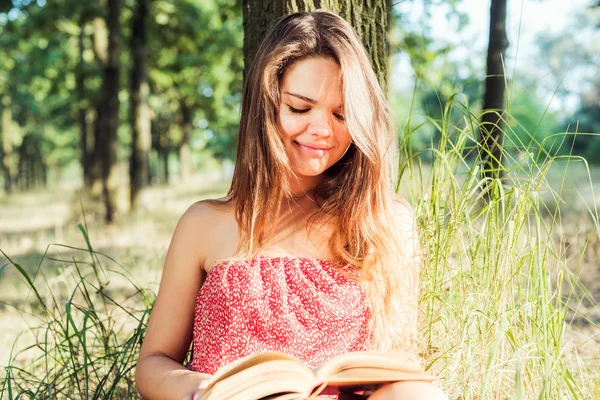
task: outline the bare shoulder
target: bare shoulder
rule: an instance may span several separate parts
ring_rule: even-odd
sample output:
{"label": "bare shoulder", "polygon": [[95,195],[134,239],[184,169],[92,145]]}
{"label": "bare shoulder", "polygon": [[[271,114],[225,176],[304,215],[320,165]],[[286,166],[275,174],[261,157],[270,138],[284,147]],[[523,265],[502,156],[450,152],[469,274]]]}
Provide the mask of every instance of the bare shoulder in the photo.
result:
{"label": "bare shoulder", "polygon": [[[231,212],[231,206],[227,197],[221,197],[223,198],[211,199],[206,199],[198,201],[190,206],[180,219],[184,221],[196,224],[199,223],[207,223],[214,222],[225,215]],[[198,225],[199,229],[202,225]]]}
{"label": "bare shoulder", "polygon": [[207,232],[207,227],[218,225],[219,221],[232,214],[232,205],[226,196],[221,198],[213,199],[205,199],[192,204],[182,216],[179,223],[190,229],[197,231],[197,233]]}
{"label": "bare shoulder", "polygon": [[218,199],[207,199],[196,202],[189,207],[181,217],[177,225],[173,239],[175,241],[185,244],[190,248],[194,249],[202,264],[206,256],[211,251],[212,245],[211,239],[214,235],[214,227],[219,226],[224,219],[231,214],[232,208],[226,198]]}

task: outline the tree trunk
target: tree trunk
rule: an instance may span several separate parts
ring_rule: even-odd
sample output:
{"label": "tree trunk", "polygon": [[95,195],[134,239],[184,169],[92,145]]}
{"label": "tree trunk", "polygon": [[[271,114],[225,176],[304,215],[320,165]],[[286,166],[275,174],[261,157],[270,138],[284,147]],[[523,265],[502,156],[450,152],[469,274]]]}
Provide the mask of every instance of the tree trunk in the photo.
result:
{"label": "tree trunk", "polygon": [[388,14],[388,0],[358,0],[354,1],[332,0],[244,0],[243,6],[244,32],[244,77],[247,72],[258,47],[268,31],[278,19],[287,14],[299,11],[307,11],[322,8],[336,12],[351,24],[361,39],[370,57],[373,68],[384,91],[387,91],[388,49],[387,40]]}
{"label": "tree trunk", "polygon": [[150,177],[149,164],[149,154],[151,146],[151,137],[148,101],[149,92],[148,77],[146,62],[147,50],[147,36],[146,23],[148,11],[148,0],[137,0],[133,23],[131,43],[131,52],[133,60],[133,67],[131,73],[131,113],[132,141],[130,167],[130,199],[131,209],[138,208],[139,195],[142,189],[148,185]]}
{"label": "tree trunk", "polygon": [[100,191],[101,184],[102,168],[101,162],[102,158],[103,146],[102,139],[103,141],[102,133],[104,131],[103,124],[104,124],[103,113],[104,103],[102,99],[96,107],[96,113],[94,122],[93,137],[93,147],[89,154],[89,162],[88,179],[86,182],[86,186],[91,189],[92,193],[97,195]]}
{"label": "tree trunk", "polygon": [[21,146],[19,148],[17,152],[18,157],[16,175],[14,181],[14,186],[20,190],[25,191],[28,185],[27,180],[27,175],[26,171],[28,166],[26,161],[27,159],[25,147],[28,136],[29,135],[25,135],[22,140]]}
{"label": "tree trunk", "polygon": [[86,116],[87,112],[87,108],[84,104],[85,98],[85,62],[83,56],[85,49],[84,39],[85,35],[85,20],[83,16],[80,16],[80,30],[78,38],[79,55],[79,59],[76,71],[76,97],[78,100],[78,121],[80,128],[80,135],[81,139],[80,148],[81,153],[80,157],[82,168],[82,172],[84,184],[89,184],[92,180],[90,174],[91,168],[90,161],[88,133],[88,128]]}
{"label": "tree trunk", "polygon": [[12,122],[11,99],[7,94],[2,97],[2,169],[4,177],[4,189],[7,194],[11,193],[13,187],[12,148]]}
{"label": "tree trunk", "polygon": [[[102,179],[103,137],[103,132],[105,132],[105,124],[104,109],[106,105],[106,95],[104,92],[96,106],[96,112],[93,135],[93,147],[90,152],[88,179],[85,184],[91,189],[94,194],[98,194],[102,185]],[[108,31],[105,19],[101,17],[98,17],[93,20],[93,48],[95,59],[104,72],[108,61]]]}
{"label": "tree trunk", "polygon": [[171,140],[170,136],[171,120],[157,113],[151,125],[152,141],[152,146],[157,155],[156,176],[157,181],[162,184],[169,184],[169,170],[168,159],[171,148]]}
{"label": "tree trunk", "polygon": [[169,134],[168,123],[167,123],[164,130],[163,128],[159,134],[159,165],[162,164],[162,172],[159,169],[159,177],[162,173],[162,182],[168,185],[169,181],[169,162],[168,162],[170,146],[170,138]]}
{"label": "tree trunk", "polygon": [[28,133],[23,137],[22,142],[18,150],[18,171],[14,184],[24,191],[31,190],[43,186],[45,179],[44,175],[45,161],[40,147],[40,143],[43,133],[39,134]]}
{"label": "tree trunk", "polygon": [[181,142],[179,147],[180,163],[180,177],[183,182],[191,175],[191,156],[190,143],[193,126],[193,116],[192,109],[183,101],[181,101],[182,123],[183,133]]}
{"label": "tree trunk", "polygon": [[120,13],[121,9],[121,0],[108,0],[108,16],[107,20],[108,34],[108,56],[104,71],[103,85],[104,89],[101,129],[100,134],[102,138],[102,182],[104,199],[106,208],[105,220],[108,224],[113,222],[117,208],[118,175],[117,160],[118,139],[117,135],[119,112],[119,85],[121,38]]}
{"label": "tree trunk", "polygon": [[498,179],[503,176],[502,169],[503,119],[505,88],[504,57],[508,44],[506,32],[506,22],[507,0],[491,0],[489,42],[487,61],[487,72],[485,84],[485,93],[483,109],[484,113],[481,123],[481,138],[480,155],[484,165],[483,176],[492,179]]}
{"label": "tree trunk", "polygon": [[32,136],[30,142],[25,150],[26,156],[26,163],[27,167],[26,172],[27,182],[26,187],[25,185],[26,190],[33,190],[36,186],[36,163],[39,161],[33,147],[31,142],[35,139]]}

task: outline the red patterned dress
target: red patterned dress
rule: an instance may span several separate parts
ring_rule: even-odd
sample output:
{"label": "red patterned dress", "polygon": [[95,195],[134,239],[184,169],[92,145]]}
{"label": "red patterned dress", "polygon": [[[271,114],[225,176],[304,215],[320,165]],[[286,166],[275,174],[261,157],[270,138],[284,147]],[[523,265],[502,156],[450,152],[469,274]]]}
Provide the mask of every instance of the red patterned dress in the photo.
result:
{"label": "red patterned dress", "polygon": [[193,334],[193,356],[188,368],[195,371],[213,374],[221,367],[244,356],[267,351],[277,351],[289,354],[303,361],[312,369],[332,358],[343,353],[368,350],[368,327],[370,315],[365,299],[365,295],[359,284],[340,272],[340,268],[348,275],[358,274],[354,267],[339,265],[330,261],[298,257],[277,257],[259,256],[252,261],[236,260],[222,262],[212,268],[198,294],[195,312]]}

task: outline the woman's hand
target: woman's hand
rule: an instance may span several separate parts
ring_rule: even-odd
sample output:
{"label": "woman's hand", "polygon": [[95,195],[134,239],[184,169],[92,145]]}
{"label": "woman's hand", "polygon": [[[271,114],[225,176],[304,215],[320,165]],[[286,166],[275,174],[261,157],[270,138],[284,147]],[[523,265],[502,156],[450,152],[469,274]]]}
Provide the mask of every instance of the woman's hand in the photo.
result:
{"label": "woman's hand", "polygon": [[205,379],[203,380],[202,380],[197,388],[191,391],[184,396],[182,400],[200,400],[204,394],[208,385],[210,381],[210,379]]}
{"label": "woman's hand", "polygon": [[205,391],[205,389],[198,389],[188,393],[184,396],[182,400],[200,400],[202,397]]}
{"label": "woman's hand", "polygon": [[182,399],[183,400],[200,400],[204,394],[206,390],[210,381],[210,375],[206,374],[201,374],[205,376],[204,377],[204,378],[200,383],[197,388],[187,393]]}

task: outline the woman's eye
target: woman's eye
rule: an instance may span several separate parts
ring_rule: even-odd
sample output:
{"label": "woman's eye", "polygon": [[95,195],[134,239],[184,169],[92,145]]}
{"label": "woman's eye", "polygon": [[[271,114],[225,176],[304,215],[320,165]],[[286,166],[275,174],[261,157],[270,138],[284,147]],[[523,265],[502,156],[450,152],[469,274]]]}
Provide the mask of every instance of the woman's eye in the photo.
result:
{"label": "woman's eye", "polygon": [[289,110],[294,113],[301,114],[303,114],[309,111],[309,109],[297,109],[293,107],[288,105]]}
{"label": "woman's eye", "polygon": [[334,115],[338,120],[343,121],[345,120],[345,117],[342,115],[338,114],[334,114]]}

